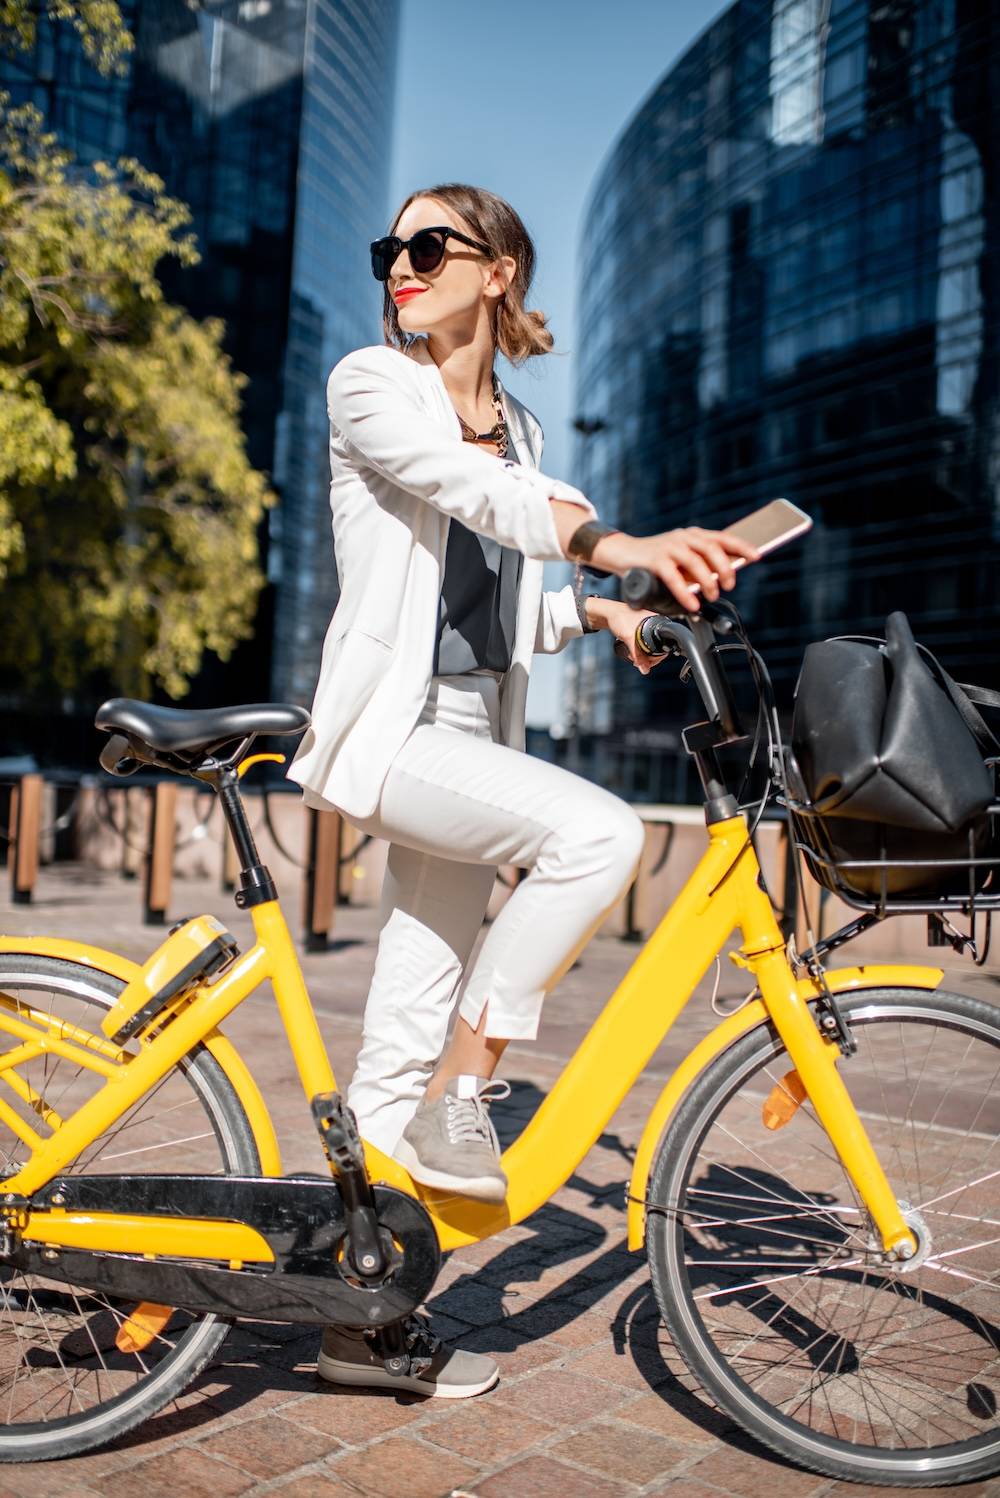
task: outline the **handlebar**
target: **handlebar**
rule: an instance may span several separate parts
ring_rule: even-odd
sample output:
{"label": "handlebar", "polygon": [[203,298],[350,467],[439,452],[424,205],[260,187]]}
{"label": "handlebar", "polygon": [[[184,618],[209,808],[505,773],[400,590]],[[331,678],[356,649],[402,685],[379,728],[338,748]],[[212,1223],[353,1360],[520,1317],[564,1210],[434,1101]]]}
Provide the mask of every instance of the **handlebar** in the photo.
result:
{"label": "handlebar", "polygon": [[715,631],[726,632],[732,628],[732,620],[705,600],[697,613],[686,612],[655,573],[639,568],[631,568],[623,575],[621,589],[623,600],[636,609],[654,609],[661,615],[643,627],[644,642],[653,654],[681,654],[687,661],[692,677],[702,699],[709,722],[719,730],[719,743],[743,738],[743,731],[728,679],[719,655]]}

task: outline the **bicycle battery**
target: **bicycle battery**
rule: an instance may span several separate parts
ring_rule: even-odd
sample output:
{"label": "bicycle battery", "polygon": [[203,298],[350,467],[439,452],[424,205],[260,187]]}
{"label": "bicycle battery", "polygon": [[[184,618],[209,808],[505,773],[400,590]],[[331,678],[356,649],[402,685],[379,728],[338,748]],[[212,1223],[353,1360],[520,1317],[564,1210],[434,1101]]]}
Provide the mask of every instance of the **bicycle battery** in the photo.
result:
{"label": "bicycle battery", "polygon": [[235,938],[214,916],[204,915],[181,922],[148,959],[124,990],[101,1023],[101,1029],[116,1044],[123,1044],[151,1023],[169,1003],[197,984],[219,972],[239,952]]}

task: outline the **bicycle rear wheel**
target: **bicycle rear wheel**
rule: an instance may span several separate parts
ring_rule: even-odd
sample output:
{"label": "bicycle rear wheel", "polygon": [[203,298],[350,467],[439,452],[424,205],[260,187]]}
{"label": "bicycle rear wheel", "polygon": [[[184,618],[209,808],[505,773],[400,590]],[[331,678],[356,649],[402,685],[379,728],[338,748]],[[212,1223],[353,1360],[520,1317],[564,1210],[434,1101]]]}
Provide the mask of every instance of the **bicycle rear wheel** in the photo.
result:
{"label": "bicycle rear wheel", "polygon": [[882,1263],[877,1233],[807,1099],[777,1131],[763,1125],[762,1107],[792,1065],[771,1027],[761,1025],[716,1060],[687,1095],[661,1141],[650,1179],[645,1247],[663,1320],[678,1352],[715,1402],[756,1438],[802,1466],[839,1479],[876,1485],[933,1486],[985,1478],[1000,1472],[1000,1149],[1000,1012],[984,1002],[946,993],[886,988],[840,1001],[859,1049],[840,1063],[841,1072],[919,1244],[911,1263]]}
{"label": "bicycle rear wheel", "polygon": [[[216,1353],[228,1333],[229,1323],[213,1315],[195,1317],[176,1310],[138,1352],[119,1348],[120,1330],[135,1307],[100,1293],[16,1270],[0,1262],[0,1462],[43,1460],[77,1454],[107,1443],[150,1417],[182,1392]],[[202,1048],[184,1060],[60,1175],[87,1172],[193,1171],[217,1174],[257,1174],[260,1163],[249,1122],[228,1079],[209,1053]],[[29,1157],[17,1119],[45,1136],[103,1084],[100,1076],[49,1052],[0,1073],[0,1175],[12,1175]],[[99,1034],[100,1021],[124,985],[113,976],[76,963],[32,955],[0,954],[0,998],[15,1005],[18,1018],[31,1024],[29,1010]]]}

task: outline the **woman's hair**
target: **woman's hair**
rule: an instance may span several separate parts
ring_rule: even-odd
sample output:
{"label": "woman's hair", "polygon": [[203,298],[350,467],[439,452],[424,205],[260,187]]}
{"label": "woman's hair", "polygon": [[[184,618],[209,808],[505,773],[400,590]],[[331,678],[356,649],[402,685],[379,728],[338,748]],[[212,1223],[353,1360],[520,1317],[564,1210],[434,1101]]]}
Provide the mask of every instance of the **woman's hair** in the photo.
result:
{"label": "woman's hair", "polygon": [[[433,198],[449,208],[468,228],[472,236],[489,245],[496,257],[509,256],[515,260],[516,271],[510,284],[498,304],[495,329],[497,346],[502,354],[514,364],[550,351],[554,341],[546,326],[546,318],[540,311],[527,311],[524,305],[535,268],[534,245],[520,217],[506,201],[487,190],[469,185],[450,183],[413,192],[401,206],[392,222],[390,233],[394,233],[403,213],[416,199]],[[386,283],[384,298],[383,326],[386,342],[391,346],[404,349],[409,339],[399,325],[396,306]]]}

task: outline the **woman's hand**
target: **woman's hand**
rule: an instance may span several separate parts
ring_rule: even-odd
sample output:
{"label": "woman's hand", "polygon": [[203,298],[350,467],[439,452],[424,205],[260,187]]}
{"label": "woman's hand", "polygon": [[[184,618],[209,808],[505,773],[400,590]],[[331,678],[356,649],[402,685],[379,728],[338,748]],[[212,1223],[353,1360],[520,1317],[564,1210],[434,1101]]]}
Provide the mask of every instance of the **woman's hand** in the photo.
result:
{"label": "woman's hand", "polygon": [[622,574],[633,566],[645,568],[657,575],[685,610],[695,613],[699,607],[699,596],[691,590],[690,583],[698,582],[703,596],[713,602],[719,597],[720,589],[732,590],[736,580],[733,562],[737,557],[752,563],[760,558],[756,548],[732,533],[689,527],[642,538],[620,533],[611,534],[598,542],[592,554],[591,564],[600,569]]}
{"label": "woman's hand", "polygon": [[627,651],[630,662],[644,675],[664,660],[665,656],[650,656],[636,644],[636,631],[646,617],[659,617],[646,611],[636,610],[621,601],[591,595],[586,602],[588,621],[594,627],[608,630]]}
{"label": "woman's hand", "polygon": [[[621,575],[633,567],[646,568],[658,576],[685,610],[696,613],[700,605],[698,595],[691,591],[691,584],[697,581],[705,598],[715,602],[721,588],[728,591],[735,585],[734,560],[739,558],[751,562],[760,559],[756,548],[732,533],[689,526],[648,537],[636,537],[620,531],[614,531],[598,540],[589,556],[588,564],[599,570]],[[565,555],[569,556],[572,536],[581,524],[581,508],[568,502],[552,500],[551,506],[559,540]]]}

